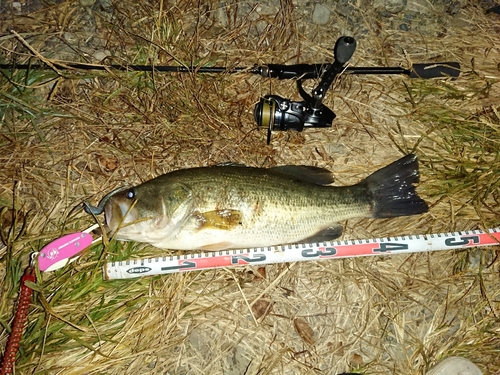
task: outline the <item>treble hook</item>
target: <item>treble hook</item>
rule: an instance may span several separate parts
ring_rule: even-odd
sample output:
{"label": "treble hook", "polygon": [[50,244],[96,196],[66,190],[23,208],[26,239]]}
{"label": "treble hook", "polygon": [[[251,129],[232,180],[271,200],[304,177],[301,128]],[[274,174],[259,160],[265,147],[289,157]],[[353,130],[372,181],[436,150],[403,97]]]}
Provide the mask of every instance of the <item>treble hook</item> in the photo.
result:
{"label": "treble hook", "polygon": [[126,187],[120,187],[112,191],[103,197],[97,206],[95,206],[91,205],[88,201],[84,201],[83,204],[84,211],[89,214],[96,215],[102,214],[104,211],[104,207],[108,200],[115,194],[128,188]]}

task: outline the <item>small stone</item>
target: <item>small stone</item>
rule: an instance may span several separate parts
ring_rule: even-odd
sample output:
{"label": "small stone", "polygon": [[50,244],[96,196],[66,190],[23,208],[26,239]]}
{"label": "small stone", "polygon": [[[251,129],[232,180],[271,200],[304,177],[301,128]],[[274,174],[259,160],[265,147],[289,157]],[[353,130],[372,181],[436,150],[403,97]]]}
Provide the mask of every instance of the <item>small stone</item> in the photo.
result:
{"label": "small stone", "polygon": [[22,9],[22,4],[20,2],[14,1],[13,3],[12,1],[12,6],[16,12],[21,13]]}
{"label": "small stone", "polygon": [[316,4],[312,15],[312,20],[314,24],[320,25],[324,25],[328,23],[330,17],[330,13],[331,13],[329,9],[323,5],[319,4]]}
{"label": "small stone", "polygon": [[407,0],[386,0],[386,4],[385,9],[393,14],[398,13],[406,9],[407,5]]}
{"label": "small stone", "polygon": [[259,5],[256,9],[256,10],[258,14],[267,16],[276,14],[278,12],[278,8],[275,6],[268,4],[264,4],[266,5]]}
{"label": "small stone", "polygon": [[80,0],[80,5],[84,7],[88,7],[92,6],[95,2],[95,0]]}
{"label": "small stone", "polygon": [[460,1],[452,1],[447,4],[446,3],[445,9],[446,13],[447,13],[453,16],[459,13],[462,7],[462,5]]}
{"label": "small stone", "polygon": [[110,51],[106,50],[101,50],[93,53],[93,55],[92,55],[94,59],[100,62],[104,60],[107,57],[111,55]]}
{"label": "small stone", "polygon": [[408,24],[404,23],[403,23],[399,25],[399,29],[403,31],[408,31],[409,29],[409,28]]}
{"label": "small stone", "polygon": [[404,21],[406,23],[410,23],[415,17],[415,13],[411,12],[404,14],[403,22]]}
{"label": "small stone", "polygon": [[379,12],[388,12],[392,14],[395,14],[400,12],[407,8],[407,0],[375,0],[374,5],[375,9],[379,10]]}
{"label": "small stone", "polygon": [[63,35],[64,39],[67,43],[74,44],[78,43],[78,39],[76,35],[73,33],[69,32],[65,32]]}
{"label": "small stone", "polygon": [[335,10],[341,15],[345,17],[347,17],[351,16],[356,12],[356,8],[348,1],[350,0],[339,0],[336,5],[336,6]]}
{"label": "small stone", "polygon": [[263,34],[266,29],[269,25],[269,23],[263,20],[259,21],[257,21],[254,26],[256,31],[256,34],[254,34],[258,36]]}
{"label": "small stone", "polygon": [[329,143],[331,144],[326,144],[323,146],[326,153],[331,154],[344,154],[347,152],[346,148],[343,144],[333,143]]}
{"label": "small stone", "polygon": [[393,16],[392,13],[391,13],[387,11],[383,10],[379,12],[380,17],[389,18],[391,18]]}
{"label": "small stone", "polygon": [[109,12],[113,11],[113,5],[112,0],[99,0],[99,2],[101,6],[104,11]]}
{"label": "small stone", "polygon": [[221,6],[217,9],[216,14],[216,18],[219,23],[224,27],[227,27],[229,24],[229,19],[224,7]]}

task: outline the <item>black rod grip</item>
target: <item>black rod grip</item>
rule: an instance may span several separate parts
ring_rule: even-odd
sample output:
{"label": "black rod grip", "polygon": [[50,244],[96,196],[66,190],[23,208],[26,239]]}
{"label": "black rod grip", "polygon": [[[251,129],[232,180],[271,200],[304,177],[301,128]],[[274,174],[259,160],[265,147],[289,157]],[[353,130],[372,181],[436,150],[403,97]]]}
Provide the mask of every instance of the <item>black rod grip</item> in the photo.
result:
{"label": "black rod grip", "polygon": [[456,78],[460,75],[460,64],[457,62],[441,62],[438,63],[414,64],[410,72],[410,78],[422,78],[426,79],[431,78],[443,78],[447,77]]}

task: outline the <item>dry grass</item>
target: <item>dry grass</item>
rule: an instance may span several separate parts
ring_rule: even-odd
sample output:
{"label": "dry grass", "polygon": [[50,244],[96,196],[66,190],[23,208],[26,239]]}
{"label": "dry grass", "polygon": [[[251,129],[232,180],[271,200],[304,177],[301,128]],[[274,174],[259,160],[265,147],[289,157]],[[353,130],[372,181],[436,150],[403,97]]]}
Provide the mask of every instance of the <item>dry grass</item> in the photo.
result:
{"label": "dry grass", "polygon": [[[9,16],[2,22],[0,42],[2,62],[25,62],[35,52],[48,61],[95,62],[107,54],[106,63],[124,64],[249,66],[267,63],[316,63],[332,60],[331,50],[337,37],[349,32],[359,39],[353,66],[408,66],[411,62],[460,61],[464,70],[459,80],[412,80],[402,77],[343,76],[325,101],[338,115],[332,129],[312,129],[302,133],[276,134],[270,147],[265,145],[265,132],[255,128],[251,111],[261,95],[272,93],[297,99],[294,83],[270,80],[242,73],[217,75],[63,71],[56,70],[3,71],[0,81],[1,139],[0,206],[14,209],[2,214],[2,230],[9,239],[0,252],[0,275],[3,280],[0,307],[0,345],[5,344],[21,273],[31,253],[59,235],[91,226],[92,220],[77,208],[84,198],[96,201],[106,192],[124,183],[134,184],[174,169],[229,161],[264,167],[279,164],[309,164],[332,168],[340,185],[354,182],[411,150],[420,156],[422,181],[419,191],[431,205],[430,213],[417,217],[386,220],[353,220],[345,223],[345,239],[486,228],[498,225],[500,166],[500,70],[500,34],[497,15],[486,15],[470,1],[456,19],[405,33],[394,28],[389,20],[376,21],[368,11],[362,14],[366,23],[356,31],[340,15],[335,25],[314,26],[286,0],[277,15],[240,4],[203,3],[180,0],[174,5],[164,2],[119,2],[112,11],[84,8],[77,2],[64,2],[23,16]],[[500,373],[500,301],[498,247],[451,252],[280,265],[217,270],[125,281],[103,282],[100,268],[106,255],[121,259],[159,254],[158,250],[141,244],[111,242],[108,246],[94,245],[80,260],[60,271],[39,276],[26,334],[22,341],[16,374],[333,374],[354,369],[367,374],[420,374],[445,356],[461,355],[474,360],[486,375]],[[17,236],[26,213],[27,229]]]}

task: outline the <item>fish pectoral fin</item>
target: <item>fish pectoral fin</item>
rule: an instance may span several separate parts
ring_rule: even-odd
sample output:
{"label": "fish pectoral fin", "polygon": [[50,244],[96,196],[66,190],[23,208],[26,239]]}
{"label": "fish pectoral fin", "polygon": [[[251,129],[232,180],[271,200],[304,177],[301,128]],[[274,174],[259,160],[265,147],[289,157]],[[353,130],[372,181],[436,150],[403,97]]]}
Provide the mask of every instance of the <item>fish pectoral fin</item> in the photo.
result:
{"label": "fish pectoral fin", "polygon": [[298,243],[319,243],[333,240],[341,236],[343,231],[343,227],[339,224],[329,227],[318,232],[311,236],[299,241]]}
{"label": "fish pectoral fin", "polygon": [[216,251],[225,250],[231,248],[233,245],[233,243],[229,242],[219,242],[221,243],[216,243],[202,246],[201,248],[200,246],[200,250],[207,251]]}
{"label": "fish pectoral fin", "polygon": [[225,209],[219,209],[217,210],[210,211],[199,213],[199,212],[194,214],[198,222],[198,229],[204,229],[208,228],[215,229],[230,230],[242,224],[242,214],[239,210]]}

